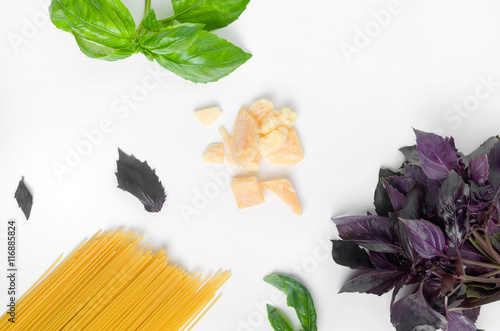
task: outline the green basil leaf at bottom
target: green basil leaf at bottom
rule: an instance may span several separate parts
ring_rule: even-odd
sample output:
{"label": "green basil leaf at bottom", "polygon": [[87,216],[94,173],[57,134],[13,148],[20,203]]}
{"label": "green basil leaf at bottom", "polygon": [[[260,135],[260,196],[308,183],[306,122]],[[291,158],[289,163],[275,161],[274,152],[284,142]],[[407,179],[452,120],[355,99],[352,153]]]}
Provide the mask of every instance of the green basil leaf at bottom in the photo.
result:
{"label": "green basil leaf at bottom", "polygon": [[228,75],[250,58],[251,54],[245,53],[243,50],[229,42],[215,35],[205,31],[201,31],[198,37],[190,47],[183,51],[171,53],[166,55],[156,55],[155,59],[159,65],[184,78],[193,82],[202,83],[214,82]]}
{"label": "green basil leaf at bottom", "polygon": [[316,322],[317,318],[313,300],[309,292],[306,287],[296,280],[287,276],[276,274],[272,274],[264,278],[264,281],[272,285],[287,295],[287,305],[294,308],[304,331],[317,331],[317,326]]}
{"label": "green basil leaf at bottom", "polygon": [[267,304],[267,306],[268,318],[271,324],[271,325],[275,331],[293,331],[293,329],[290,323],[277,308],[271,305]]}

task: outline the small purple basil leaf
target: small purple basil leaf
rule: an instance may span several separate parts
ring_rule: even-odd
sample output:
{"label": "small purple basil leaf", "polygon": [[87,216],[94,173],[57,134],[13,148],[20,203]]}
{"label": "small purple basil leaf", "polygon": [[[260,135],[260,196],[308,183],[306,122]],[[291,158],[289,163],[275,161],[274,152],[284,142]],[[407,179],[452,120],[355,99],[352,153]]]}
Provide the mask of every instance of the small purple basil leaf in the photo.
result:
{"label": "small purple basil leaf", "polygon": [[408,235],[409,239],[411,245],[418,255],[425,259],[431,259],[435,257],[444,257],[443,251],[445,246],[446,240],[442,230],[437,226],[426,220],[410,220],[400,219]]}
{"label": "small purple basil leaf", "polygon": [[444,297],[441,291],[442,286],[440,280],[436,278],[429,278],[424,281],[423,291],[423,295],[425,299],[429,304],[433,310],[438,311],[436,312],[444,313]]}
{"label": "small purple basil leaf", "polygon": [[367,216],[352,216],[333,218],[332,220],[336,225],[341,239],[352,241],[367,249],[380,252],[399,252],[401,251],[398,240],[390,225],[390,223],[387,217],[369,215]]}
{"label": "small purple basil leaf", "polygon": [[340,290],[339,293],[354,292],[375,294],[379,296],[391,290],[395,285],[399,279],[405,275],[403,272],[391,270],[373,270],[371,271],[367,271],[346,282]]}
{"label": "small purple basil leaf", "polygon": [[427,177],[423,171],[420,167],[413,166],[406,164],[404,166],[404,173],[405,177],[413,178],[414,179],[419,180],[425,183],[427,181]]}
{"label": "small purple basil leaf", "polygon": [[388,216],[389,212],[393,212],[393,211],[388,194],[381,181],[381,179],[385,177],[397,175],[397,173],[392,171],[388,169],[381,168],[379,171],[378,181],[376,189],[374,193],[374,204],[377,215],[382,216]]}
{"label": "small purple basil leaf", "polygon": [[415,179],[402,176],[389,176],[384,178],[388,183],[404,195],[406,195],[410,190],[415,183]]}
{"label": "small purple basil leaf", "polygon": [[445,327],[447,322],[445,317],[432,309],[423,296],[420,290],[413,294],[402,298],[393,305],[391,313],[391,323],[393,324],[397,331],[412,331],[416,328],[420,328],[417,330],[434,330],[430,328],[424,329],[423,327],[428,326],[437,329]]}
{"label": "small purple basil leaf", "polygon": [[417,146],[415,145],[411,145],[413,146],[408,146],[402,147],[398,150],[405,156],[405,158],[409,165],[420,166],[420,162],[417,151]]}
{"label": "small purple basil leaf", "polygon": [[487,298],[495,295],[500,292],[500,288],[499,287],[495,287],[494,283],[492,287],[487,286],[489,284],[484,284],[485,286],[484,285],[480,283],[477,284],[469,284],[466,288],[466,294],[468,298]]}
{"label": "small purple basil leaf", "polygon": [[399,217],[406,219],[418,219],[422,217],[421,212],[422,202],[425,196],[424,189],[419,181],[415,183],[406,196],[405,201],[399,213]]}
{"label": "small purple basil leaf", "polygon": [[392,207],[394,211],[397,211],[401,209],[405,201],[406,197],[395,188],[390,185],[388,181],[385,178],[381,179],[381,180],[388,194]]}
{"label": "small purple basil leaf", "polygon": [[471,321],[476,322],[476,321],[479,316],[480,312],[480,307],[475,307],[477,308],[470,309],[466,309],[461,312],[468,317]]}
{"label": "small purple basil leaf", "polygon": [[456,153],[454,148],[451,143],[442,137],[433,133],[428,133],[414,129],[417,142],[417,150],[420,161],[421,167],[428,178],[436,180],[444,180],[448,175],[450,171],[454,169],[458,161]]}
{"label": "small purple basil leaf", "polygon": [[484,142],[474,151],[468,155],[467,154],[467,159],[469,160],[485,155],[489,154],[490,151],[499,140],[499,136],[494,136],[489,138]]}
{"label": "small purple basil leaf", "polygon": [[17,202],[19,207],[23,212],[27,220],[29,219],[33,203],[33,197],[29,190],[26,186],[24,182],[24,177],[22,177],[15,192],[14,197],[15,198]]}
{"label": "small purple basil leaf", "polygon": [[401,257],[401,255],[392,253],[382,253],[370,251],[369,254],[370,259],[374,267],[378,269],[389,270],[402,270],[406,266],[411,264],[406,259]]}
{"label": "small purple basil leaf", "polygon": [[443,278],[441,280],[441,294],[445,295],[453,290],[454,286],[454,280],[452,276],[450,275],[446,275],[448,276],[443,276]]}
{"label": "small purple basil leaf", "polygon": [[404,254],[410,261],[414,262],[418,259],[418,255],[413,247],[411,242],[410,237],[405,227],[402,222],[398,220],[398,235],[400,243],[400,245]]}
{"label": "small purple basil leaf", "polygon": [[368,268],[373,269],[374,267],[367,252],[356,244],[352,242],[339,240],[332,240],[332,255],[333,259],[337,264],[348,267],[352,269],[360,268]]}
{"label": "small purple basil leaf", "polygon": [[448,311],[447,318],[447,324],[443,331],[477,331],[473,321],[465,315],[460,311]]}
{"label": "small purple basil leaf", "polygon": [[475,182],[480,184],[484,184],[488,178],[489,170],[488,158],[487,155],[483,155],[485,156],[480,157],[470,160],[469,165],[469,170],[471,179]]}
{"label": "small purple basil leaf", "polygon": [[445,232],[448,238],[448,244],[451,248],[462,244],[469,230],[469,222],[467,216],[467,206],[470,200],[469,187],[455,171],[451,171],[447,178],[439,191],[438,200],[438,216],[443,223]]}
{"label": "small purple basil leaf", "polygon": [[160,180],[153,169],[148,164],[145,160],[142,162],[132,155],[128,155],[118,148],[119,158],[117,161],[117,171],[115,174],[117,178],[119,188],[135,196],[143,205],[146,211],[151,212],[158,212],[161,210],[166,198],[165,190]]}
{"label": "small purple basil leaf", "polygon": [[[458,307],[461,308],[475,308],[485,304],[487,304],[500,300],[500,293],[497,293],[490,296],[482,297],[469,297],[464,300],[460,303]],[[469,290],[470,284],[468,287],[467,285],[467,290]],[[475,291],[474,294],[478,294]]]}
{"label": "small purple basil leaf", "polygon": [[497,192],[500,186],[500,141],[497,141],[491,149],[488,154],[489,170],[488,181],[495,191]]}

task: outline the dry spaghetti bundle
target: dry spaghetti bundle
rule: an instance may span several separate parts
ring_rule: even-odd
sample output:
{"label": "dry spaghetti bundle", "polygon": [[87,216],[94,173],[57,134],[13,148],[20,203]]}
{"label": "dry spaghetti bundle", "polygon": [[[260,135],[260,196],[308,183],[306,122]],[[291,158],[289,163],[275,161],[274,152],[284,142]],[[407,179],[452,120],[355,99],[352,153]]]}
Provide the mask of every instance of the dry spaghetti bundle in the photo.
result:
{"label": "dry spaghetti bundle", "polygon": [[220,297],[215,293],[231,275],[228,271],[220,272],[203,280],[199,274],[190,274],[176,265],[169,264],[164,250],[153,253],[152,248],[138,247],[141,238],[135,233],[116,230],[97,234],[89,240],[84,242],[51,272],[52,267],[16,303],[16,315],[15,324],[8,321],[9,315],[4,315],[0,320],[0,330],[160,330],[190,330]]}

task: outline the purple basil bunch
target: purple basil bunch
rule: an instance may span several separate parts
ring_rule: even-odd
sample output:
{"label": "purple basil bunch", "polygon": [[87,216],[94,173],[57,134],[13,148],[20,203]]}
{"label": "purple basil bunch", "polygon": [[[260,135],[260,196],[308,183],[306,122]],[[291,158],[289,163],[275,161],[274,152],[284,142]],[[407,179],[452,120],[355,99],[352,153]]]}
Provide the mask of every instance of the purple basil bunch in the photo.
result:
{"label": "purple basil bunch", "polygon": [[[374,197],[376,215],[372,214],[334,218],[341,240],[333,240],[333,258],[337,263],[357,270],[356,276],[345,283],[339,292],[357,292],[381,295],[392,290],[391,313],[391,322],[398,331],[430,330],[459,331],[476,330],[475,324],[481,305],[500,300],[500,161],[500,138],[491,137],[472,153],[466,156],[456,149],[453,138],[444,138],[435,134],[415,130],[417,145],[400,148],[406,159],[399,170],[381,169]],[[396,299],[397,294],[404,286],[414,284],[408,294]]]}

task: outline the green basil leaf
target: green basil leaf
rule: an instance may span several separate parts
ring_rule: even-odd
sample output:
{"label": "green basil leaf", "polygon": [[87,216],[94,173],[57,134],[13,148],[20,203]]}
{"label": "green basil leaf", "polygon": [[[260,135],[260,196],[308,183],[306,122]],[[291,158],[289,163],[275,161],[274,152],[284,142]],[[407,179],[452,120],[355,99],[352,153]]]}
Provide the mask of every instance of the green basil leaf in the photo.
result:
{"label": "green basil leaf", "polygon": [[211,30],[221,28],[226,26],[235,21],[245,9],[250,0],[172,0],[172,3],[175,14],[173,18],[179,22],[188,23],[201,23],[205,24],[205,30]]}
{"label": "green basil leaf", "polygon": [[136,52],[132,49],[119,49],[103,46],[86,40],[82,38],[75,34],[75,39],[81,51],[88,57],[110,61],[114,61],[126,58],[134,54]]}
{"label": "green basil leaf", "polygon": [[198,37],[200,32],[203,28],[203,24],[193,24],[186,23],[164,28],[163,28],[158,32],[144,34],[139,37],[139,45],[153,53],[163,55],[183,51],[190,47]]}
{"label": "green basil leaf", "polygon": [[150,10],[148,14],[144,18],[139,26],[137,30],[137,34],[139,35],[143,34],[147,32],[156,32],[160,31],[161,27],[159,21],[158,21],[154,10]]}
{"label": "green basil leaf", "polygon": [[291,325],[288,321],[278,309],[268,304],[267,305],[268,318],[271,324],[271,325],[275,331],[293,331],[293,329]]}
{"label": "green basil leaf", "polygon": [[155,59],[161,66],[186,79],[195,82],[205,83],[217,81],[221,78],[226,76],[250,58],[251,54],[246,53],[238,47],[227,41],[215,35],[205,31],[200,31],[198,37],[190,47],[181,52],[176,52],[166,55],[156,55]]}
{"label": "green basil leaf", "polygon": [[50,13],[51,19],[55,26],[65,31],[71,32],[75,35],[92,42],[105,46],[115,48],[133,48],[134,41],[136,30],[136,26],[130,13],[126,7],[118,0],[52,0],[50,8]]}
{"label": "green basil leaf", "polygon": [[272,285],[287,295],[287,304],[295,309],[296,312],[304,331],[317,331],[317,326],[316,322],[317,318],[313,300],[308,290],[298,281],[290,277],[277,274],[272,274],[263,279],[268,283]]}

